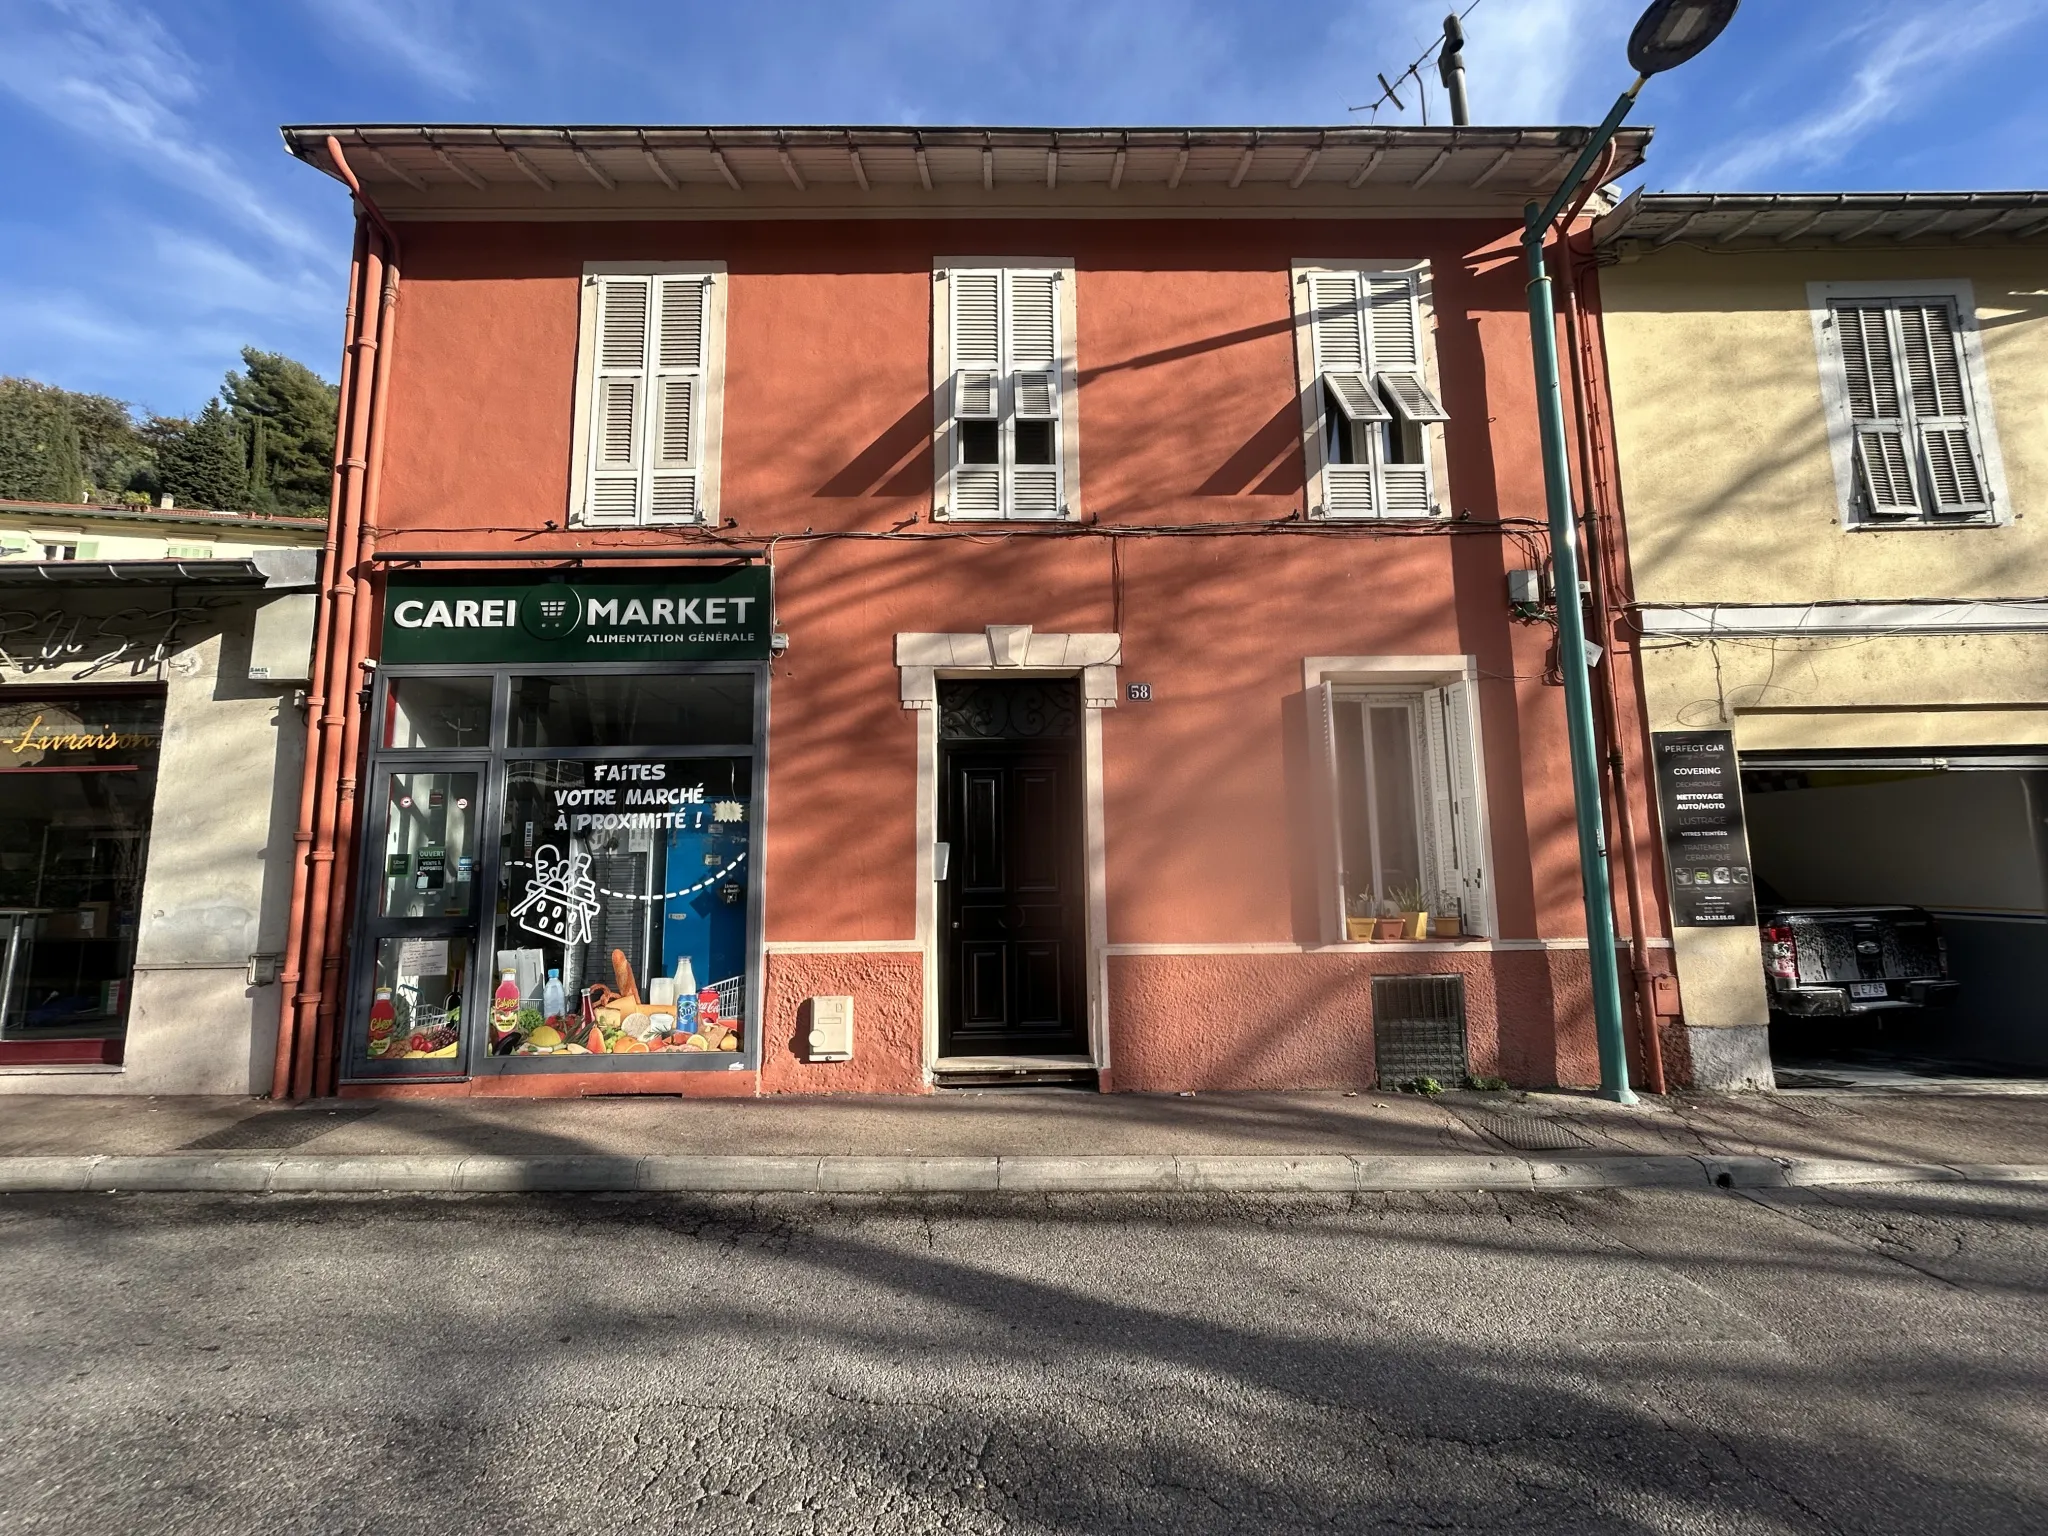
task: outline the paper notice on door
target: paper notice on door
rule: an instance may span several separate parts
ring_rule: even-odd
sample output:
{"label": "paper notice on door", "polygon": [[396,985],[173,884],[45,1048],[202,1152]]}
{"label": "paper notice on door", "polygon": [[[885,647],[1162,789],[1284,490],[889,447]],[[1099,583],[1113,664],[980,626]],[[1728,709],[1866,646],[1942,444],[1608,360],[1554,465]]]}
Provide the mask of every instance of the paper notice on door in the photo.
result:
{"label": "paper notice on door", "polygon": [[447,976],[449,969],[449,940],[444,939],[406,939],[401,945],[398,970],[401,977],[434,977]]}

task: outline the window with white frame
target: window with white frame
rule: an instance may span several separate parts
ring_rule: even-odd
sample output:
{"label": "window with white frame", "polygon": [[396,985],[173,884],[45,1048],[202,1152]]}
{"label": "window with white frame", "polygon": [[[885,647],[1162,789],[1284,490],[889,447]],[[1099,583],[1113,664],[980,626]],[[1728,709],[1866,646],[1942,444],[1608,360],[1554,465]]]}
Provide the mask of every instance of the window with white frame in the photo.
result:
{"label": "window with white frame", "polygon": [[1425,269],[1375,270],[1296,265],[1296,296],[1308,322],[1298,330],[1312,515],[1331,518],[1429,517],[1437,511],[1438,429],[1448,418],[1433,386],[1433,360],[1426,322],[1427,286]]}
{"label": "window with white frame", "polygon": [[1471,684],[1461,681],[1426,687],[1366,687],[1325,681],[1310,695],[1332,826],[1334,854],[1329,866],[1333,917],[1370,918],[1417,910],[1459,919],[1462,934],[1484,933],[1487,921],[1485,840],[1480,809]]}
{"label": "window with white frame", "polygon": [[722,418],[724,274],[716,263],[666,263],[631,266],[594,265],[586,269],[583,285],[571,522],[585,527],[717,522],[719,442]]}
{"label": "window with white frame", "polygon": [[1948,292],[1881,293],[1861,284],[1817,285],[1824,303],[1816,306],[1830,435],[1845,500],[1845,520],[1853,525],[1947,524],[1995,521],[1999,510],[1999,476],[1988,452],[1989,415],[1983,395],[1981,366],[1974,354],[1973,317],[1963,303],[1967,290],[1961,285],[1942,285]]}
{"label": "window with white frame", "polygon": [[937,274],[942,322],[938,506],[950,519],[1050,519],[1073,516],[1072,371],[1065,290],[1071,287],[1070,270],[1059,266],[954,266]]}

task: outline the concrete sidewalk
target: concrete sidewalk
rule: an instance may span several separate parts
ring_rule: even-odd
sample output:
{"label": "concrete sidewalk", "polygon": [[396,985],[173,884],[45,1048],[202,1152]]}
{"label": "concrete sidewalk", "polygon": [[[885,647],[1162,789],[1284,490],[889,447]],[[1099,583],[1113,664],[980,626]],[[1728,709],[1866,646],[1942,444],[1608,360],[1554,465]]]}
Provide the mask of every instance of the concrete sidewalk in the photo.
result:
{"label": "concrete sidewalk", "polygon": [[1676,1095],[1625,1108],[1583,1094],[1451,1093],[1432,1099],[1394,1093],[1233,1094],[1174,1097],[992,1089],[918,1098],[341,1101],[284,1107],[253,1099],[10,1098],[0,1110],[0,1190],[599,1190],[887,1192],[922,1191],[1372,1191],[1405,1189],[1694,1188],[1973,1179],[2048,1181],[2048,1098],[1975,1095]]}

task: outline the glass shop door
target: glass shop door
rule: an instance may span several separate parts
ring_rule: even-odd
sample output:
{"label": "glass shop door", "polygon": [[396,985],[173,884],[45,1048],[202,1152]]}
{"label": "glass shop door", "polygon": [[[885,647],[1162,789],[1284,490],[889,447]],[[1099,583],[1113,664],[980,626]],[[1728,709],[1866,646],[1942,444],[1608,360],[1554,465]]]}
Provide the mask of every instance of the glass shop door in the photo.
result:
{"label": "glass shop door", "polygon": [[367,924],[361,940],[373,956],[368,988],[359,988],[351,1005],[345,1075],[443,1077],[466,1076],[469,1039],[463,1020],[474,1016],[483,996],[477,962],[478,917],[486,908],[485,875],[478,858],[478,829],[483,825],[487,764],[408,760],[401,766],[384,765],[377,774],[366,832]]}

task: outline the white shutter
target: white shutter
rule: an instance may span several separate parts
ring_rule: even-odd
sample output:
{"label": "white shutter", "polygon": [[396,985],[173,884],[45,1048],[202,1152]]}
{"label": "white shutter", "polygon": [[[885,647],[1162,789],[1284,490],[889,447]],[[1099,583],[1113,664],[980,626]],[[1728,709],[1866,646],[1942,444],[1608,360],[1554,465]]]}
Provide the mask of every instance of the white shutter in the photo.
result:
{"label": "white shutter", "polygon": [[642,453],[647,424],[648,366],[648,331],[653,298],[651,280],[645,277],[598,277],[595,281],[597,308],[590,406],[584,522],[592,524],[629,524],[637,521],[642,507]]}
{"label": "white shutter", "polygon": [[1381,510],[1386,517],[1428,517],[1434,508],[1428,463],[1384,463],[1378,467],[1381,486]]}
{"label": "white shutter", "polygon": [[[1365,329],[1368,346],[1368,366],[1379,394],[1407,421],[1423,426],[1448,419],[1426,384],[1422,367],[1421,317],[1417,284],[1412,274],[1364,278]],[[1399,463],[1387,461],[1385,436],[1376,435],[1372,454],[1379,478],[1379,514],[1392,518],[1425,518],[1434,512],[1432,476],[1426,442],[1421,462]]]}
{"label": "white shutter", "polygon": [[1009,349],[1008,366],[1012,369],[1045,369],[1055,366],[1059,357],[1056,276],[1051,271],[1013,271],[1006,273],[1008,291]]}
{"label": "white shutter", "polygon": [[1019,419],[1054,420],[1058,418],[1059,388],[1057,371],[1027,371],[1016,373],[1014,383],[1014,413]]}
{"label": "white shutter", "polygon": [[1420,373],[1382,373],[1377,378],[1382,395],[1403,418],[1419,425],[1438,424],[1450,420],[1447,413],[1431,391]]}
{"label": "white shutter", "polygon": [[1403,276],[1375,276],[1365,280],[1366,331],[1369,339],[1371,372],[1419,370],[1421,363],[1421,342],[1416,289],[1413,277]]}
{"label": "white shutter", "polygon": [[1448,689],[1435,687],[1424,692],[1422,713],[1429,779],[1424,789],[1429,821],[1432,829],[1434,889],[1431,893],[1431,911],[1441,913],[1451,909],[1447,904],[1461,896],[1453,781],[1449,763]]}
{"label": "white shutter", "polygon": [[1325,680],[1307,692],[1310,767],[1315,805],[1314,841],[1318,852],[1319,905],[1324,942],[1337,942],[1346,938],[1345,911],[1346,874],[1344,867],[1335,712],[1335,687]]}
{"label": "white shutter", "polygon": [[996,371],[1001,367],[1000,350],[1001,318],[1000,274],[992,271],[962,271],[951,273],[951,316],[950,329],[953,371],[970,370]]}
{"label": "white shutter", "polygon": [[1449,778],[1450,802],[1456,847],[1457,893],[1461,903],[1464,932],[1483,935],[1486,927],[1489,854],[1485,841],[1480,789],[1483,767],[1477,755],[1475,717],[1478,700],[1475,686],[1462,680],[1444,687],[1445,748]]}
{"label": "white shutter", "polygon": [[651,393],[653,425],[649,440],[646,512],[647,521],[695,521],[698,515],[698,476],[703,392],[705,281],[695,276],[659,279],[656,284],[655,367]]}
{"label": "white shutter", "polygon": [[1875,516],[1917,516],[1922,510],[1912,468],[1905,412],[1906,406],[1885,305],[1836,305],[1834,313],[1854,437],[1854,453],[1859,485],[1867,510]]}
{"label": "white shutter", "polygon": [[1367,375],[1360,372],[1331,372],[1321,376],[1330,397],[1334,399],[1342,415],[1351,422],[1384,422],[1390,419],[1388,407],[1372,387]]}
{"label": "white shutter", "polygon": [[994,464],[959,464],[953,468],[950,504],[951,515],[960,518],[997,518],[1002,515],[1003,503],[1001,466]]}
{"label": "white shutter", "polygon": [[954,374],[954,418],[966,420],[993,420],[999,418],[999,377],[994,371],[962,370]]}
{"label": "white shutter", "polygon": [[1991,505],[1964,380],[1958,340],[1947,303],[1903,304],[1895,311],[1906,375],[1906,397],[1910,404],[1934,513],[1968,516],[1989,512]]}
{"label": "white shutter", "polygon": [[1332,517],[1370,517],[1376,514],[1378,507],[1373,466],[1369,464],[1332,464],[1324,468],[1324,500],[1326,514]]}
{"label": "white shutter", "polygon": [[[959,270],[948,274],[953,420],[998,422],[997,464],[963,463],[964,439],[957,429],[952,435],[948,511],[958,518],[1057,519],[1066,503],[1061,480],[1062,356],[1058,274],[1052,270]],[[1052,423],[1053,463],[1016,463],[1015,424],[1020,420]]]}

